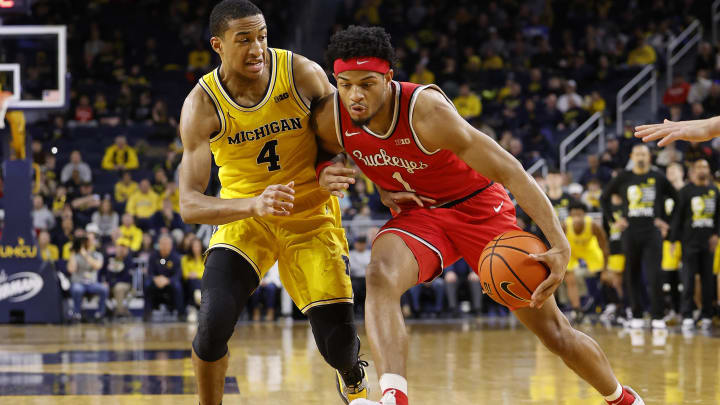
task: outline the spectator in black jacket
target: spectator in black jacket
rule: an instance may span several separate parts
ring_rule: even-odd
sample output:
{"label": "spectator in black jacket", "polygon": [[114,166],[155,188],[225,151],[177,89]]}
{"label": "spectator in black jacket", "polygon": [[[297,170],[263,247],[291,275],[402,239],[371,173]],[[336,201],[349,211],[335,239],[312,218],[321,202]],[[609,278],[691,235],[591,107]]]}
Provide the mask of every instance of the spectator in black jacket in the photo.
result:
{"label": "spectator in black jacket", "polygon": [[683,266],[681,274],[683,287],[681,310],[683,318],[682,328],[686,330],[693,329],[696,323],[693,317],[695,285],[695,274],[699,275],[701,280],[702,298],[701,318],[700,325],[702,329],[707,329],[712,325],[711,321],[716,282],[713,272],[713,257],[718,241],[718,235],[720,231],[720,191],[712,184],[709,163],[701,158],[693,163],[690,175],[690,183],[681,189],[678,196],[676,212],[672,222],[670,241],[681,241]]}
{"label": "spectator in black jacket", "polygon": [[185,229],[185,225],[178,213],[174,212],[172,202],[168,199],[164,199],[162,209],[154,214],[151,219],[152,225],[152,229],[154,229],[157,234],[163,234],[165,229],[169,233],[177,229],[184,231]]}
{"label": "spectator in black jacket", "polygon": [[158,251],[152,253],[149,260],[148,267],[148,272],[144,290],[145,298],[145,307],[144,320],[148,321],[154,307],[161,301],[164,296],[169,295],[173,309],[178,312],[180,319],[184,321],[185,315],[185,308],[183,298],[183,290],[181,280],[182,269],[181,268],[181,259],[177,253],[173,251],[173,241],[169,235],[161,235],[158,241]]}

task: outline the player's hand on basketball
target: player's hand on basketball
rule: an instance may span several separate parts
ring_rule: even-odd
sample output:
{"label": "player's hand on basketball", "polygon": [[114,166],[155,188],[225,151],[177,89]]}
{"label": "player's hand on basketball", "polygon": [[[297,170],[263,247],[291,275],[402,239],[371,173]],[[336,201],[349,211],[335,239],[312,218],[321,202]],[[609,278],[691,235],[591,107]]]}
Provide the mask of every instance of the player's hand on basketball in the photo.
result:
{"label": "player's hand on basketball", "polygon": [[531,258],[544,263],[550,268],[550,275],[537,287],[532,295],[531,300],[530,307],[535,308],[541,308],[547,299],[551,297],[555,291],[563,281],[569,261],[570,255],[570,249],[568,245],[567,247],[554,247],[546,252],[538,254],[530,254]]}
{"label": "player's hand on basketball", "polygon": [[290,211],[293,207],[294,195],[294,181],[284,185],[271,185],[266,188],[261,195],[255,197],[252,208],[253,215],[257,217],[272,216],[286,216],[290,215]]}
{"label": "player's hand on basketball", "polygon": [[355,169],[347,168],[342,162],[337,162],[323,169],[318,180],[321,187],[329,191],[333,195],[339,198],[344,198],[344,191],[348,189],[350,184],[355,184]]}
{"label": "player's hand on basketball", "polygon": [[712,119],[684,121],[671,121],[666,119],[663,123],[659,124],[642,125],[635,128],[635,136],[642,139],[645,142],[659,140],[658,146],[664,146],[678,140],[683,140],[693,142],[701,142],[709,140],[713,138],[713,123]]}
{"label": "player's hand on basketball", "polygon": [[425,204],[432,205],[436,203],[436,200],[416,194],[412,192],[390,192],[378,187],[381,198],[381,202],[387,207],[391,209],[393,212],[398,213],[402,211],[399,204],[414,203],[421,207],[425,207]]}

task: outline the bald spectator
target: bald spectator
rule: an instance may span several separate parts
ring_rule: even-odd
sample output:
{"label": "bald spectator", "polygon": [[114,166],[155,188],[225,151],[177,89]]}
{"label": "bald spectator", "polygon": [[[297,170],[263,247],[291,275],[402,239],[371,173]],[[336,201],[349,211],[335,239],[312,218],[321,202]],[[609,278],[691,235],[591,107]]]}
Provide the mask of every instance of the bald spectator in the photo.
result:
{"label": "bald spectator", "polygon": [[64,166],[61,172],[61,183],[67,183],[73,176],[73,172],[77,171],[80,181],[87,183],[92,181],[92,172],[90,166],[86,163],[82,161],[82,156],[78,150],[71,151],[70,162]]}
{"label": "bald spectator", "polygon": [[182,270],[181,265],[181,259],[177,253],[173,251],[173,242],[170,236],[166,235],[161,235],[158,241],[158,251],[152,253],[148,265],[148,279],[146,283],[144,291],[145,297],[145,305],[144,320],[149,321],[152,310],[161,300],[163,296],[168,295],[171,297],[171,303],[173,310],[177,312],[182,321],[185,317],[185,307],[183,299],[183,291],[181,281]]}
{"label": "bald spectator", "polygon": [[115,138],[115,143],[106,149],[102,162],[102,168],[106,170],[130,170],[137,169],[139,165],[138,160],[137,153],[133,147],[127,144],[126,137],[121,135]]}

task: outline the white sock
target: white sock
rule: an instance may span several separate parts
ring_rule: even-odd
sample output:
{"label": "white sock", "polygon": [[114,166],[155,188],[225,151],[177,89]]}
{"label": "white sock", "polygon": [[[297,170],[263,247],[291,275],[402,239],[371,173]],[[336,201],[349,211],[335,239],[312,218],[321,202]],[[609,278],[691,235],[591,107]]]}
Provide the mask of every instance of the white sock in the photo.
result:
{"label": "white sock", "polygon": [[402,392],[407,396],[408,392],[408,384],[406,378],[402,376],[397,374],[385,373],[380,377],[379,384],[381,389],[381,393],[383,393],[389,389],[393,389],[398,390]]}
{"label": "white sock", "polygon": [[618,383],[617,387],[614,393],[605,397],[604,397],[607,402],[612,402],[616,401],[620,398],[623,393],[623,387]]}

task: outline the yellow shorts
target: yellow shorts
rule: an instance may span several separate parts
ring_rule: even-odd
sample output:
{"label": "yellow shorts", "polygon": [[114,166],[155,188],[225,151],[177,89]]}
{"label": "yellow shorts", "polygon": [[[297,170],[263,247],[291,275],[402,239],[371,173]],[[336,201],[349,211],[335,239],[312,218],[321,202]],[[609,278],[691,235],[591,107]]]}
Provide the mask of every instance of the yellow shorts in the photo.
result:
{"label": "yellow shorts", "polygon": [[625,255],[621,254],[616,254],[608,256],[608,262],[607,269],[613,272],[622,273],[625,267]]}
{"label": "yellow shorts", "polygon": [[284,287],[298,307],[303,313],[316,306],[338,303],[354,303],[348,265],[348,247],[344,230],[341,226],[340,217],[340,208],[336,197],[332,198],[320,206],[286,217],[261,218],[250,218],[219,226],[211,237],[208,251],[217,248],[227,248],[241,255],[250,262],[261,279],[275,262],[278,261],[280,278]]}
{"label": "yellow shorts", "polygon": [[663,242],[663,254],[662,258],[661,267],[664,271],[675,271],[679,269],[682,255],[681,242],[675,242],[675,250],[672,256],[670,250],[673,243],[667,240]]}
{"label": "yellow shorts", "polygon": [[568,267],[568,271],[572,272],[580,267],[579,259],[583,259],[587,266],[589,272],[594,273],[604,270],[604,259],[602,250],[599,248],[590,249],[571,249],[571,255]]}

